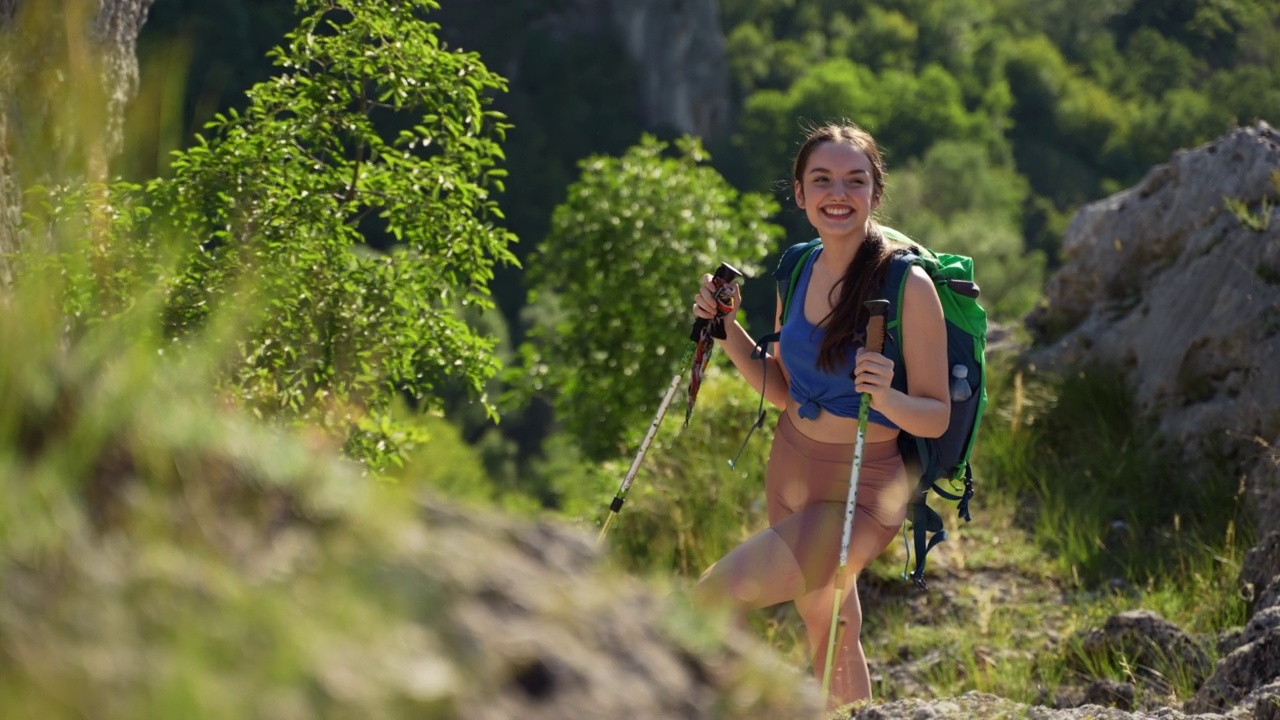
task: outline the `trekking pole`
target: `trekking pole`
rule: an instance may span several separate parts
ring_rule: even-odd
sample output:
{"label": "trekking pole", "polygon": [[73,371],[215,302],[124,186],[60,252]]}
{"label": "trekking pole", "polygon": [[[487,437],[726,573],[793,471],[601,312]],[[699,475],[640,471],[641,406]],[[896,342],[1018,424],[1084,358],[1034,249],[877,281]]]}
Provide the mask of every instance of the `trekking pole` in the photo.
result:
{"label": "trekking pole", "polygon": [[716,288],[717,314],[712,320],[697,318],[693,325],[690,342],[684,353],[634,459],[610,505],[610,511],[597,538],[597,545],[602,544],[606,535],[623,504],[644,457],[657,431],[680,384],[686,366],[693,360],[685,420],[687,426],[701,381],[701,374],[709,359],[713,338],[726,338],[722,318],[735,307],[731,283],[743,274],[728,263],[722,263],[712,277]]}
{"label": "trekking pole", "polygon": [[[843,593],[854,517],[856,510],[856,499],[871,398],[869,393],[861,393],[856,437],[850,475],[850,486],[847,497],[839,561],[835,576],[834,597],[822,685],[823,699],[828,697],[833,668],[835,651],[843,629],[839,616],[839,610],[843,601]],[[865,346],[868,351],[880,353],[883,349],[886,315],[889,304],[887,300],[871,300],[864,303],[870,315],[867,325]]]}

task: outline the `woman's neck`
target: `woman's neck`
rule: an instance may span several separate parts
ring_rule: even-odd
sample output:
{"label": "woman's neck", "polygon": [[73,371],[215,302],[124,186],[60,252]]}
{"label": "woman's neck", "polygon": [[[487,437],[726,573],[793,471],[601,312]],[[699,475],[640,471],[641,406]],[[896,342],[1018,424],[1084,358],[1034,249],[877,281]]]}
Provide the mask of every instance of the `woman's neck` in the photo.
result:
{"label": "woman's neck", "polygon": [[845,235],[831,237],[821,236],[823,251],[817,262],[840,274],[852,263],[866,237],[867,233],[865,227],[862,231]]}

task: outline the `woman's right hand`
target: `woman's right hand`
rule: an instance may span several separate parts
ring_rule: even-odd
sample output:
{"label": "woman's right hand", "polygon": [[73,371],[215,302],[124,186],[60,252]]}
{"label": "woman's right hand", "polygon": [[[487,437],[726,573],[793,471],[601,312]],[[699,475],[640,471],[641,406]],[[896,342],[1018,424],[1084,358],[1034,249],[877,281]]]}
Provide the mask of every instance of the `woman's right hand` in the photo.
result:
{"label": "woman's right hand", "polygon": [[724,323],[729,324],[735,322],[737,312],[741,304],[740,286],[735,282],[728,282],[719,302],[717,298],[717,293],[720,289],[711,274],[703,274],[702,279],[702,285],[694,299],[693,312],[696,318],[710,320],[721,314],[721,303],[724,302],[732,307],[723,313]]}

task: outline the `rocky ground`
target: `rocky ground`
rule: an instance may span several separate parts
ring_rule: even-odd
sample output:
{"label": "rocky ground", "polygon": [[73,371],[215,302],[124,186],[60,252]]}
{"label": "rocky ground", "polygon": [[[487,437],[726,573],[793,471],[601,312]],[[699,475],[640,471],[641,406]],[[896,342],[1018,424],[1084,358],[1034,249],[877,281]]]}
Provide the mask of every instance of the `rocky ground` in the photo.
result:
{"label": "rocky ground", "polygon": [[[904,583],[877,581],[868,583],[864,607],[869,616],[888,603],[905,604],[908,623],[929,623],[939,616],[959,617],[980,634],[986,618],[1036,607],[1042,625],[1003,650],[978,647],[981,662],[998,663],[1010,654],[1050,649],[1070,634],[1088,652],[1102,655],[1123,653],[1135,667],[1135,683],[1090,678],[1086,668],[1077,668],[1074,681],[1042,695],[1036,704],[1021,703],[976,691],[957,697],[935,697],[927,680],[935,664],[955,661],[937,652],[902,651],[900,659],[872,663],[873,678],[884,691],[874,705],[851,713],[857,720],[909,720],[977,718],[1008,718],[1128,720],[1198,718],[1280,720],[1280,532],[1273,532],[1247,556],[1241,575],[1242,592],[1254,596],[1250,620],[1244,628],[1227,629],[1214,638],[1195,638],[1155,613],[1138,609],[1113,616],[1099,627],[1080,631],[1069,630],[1061,603],[1067,599],[1062,588],[1048,578],[1009,567],[981,568],[956,567],[941,556],[928,593],[920,593]],[[1184,703],[1161,691],[1160,668],[1177,667],[1201,676],[1200,691]],[[1207,660],[1210,644],[1223,656],[1214,666]],[[966,541],[960,537],[951,538],[962,546]]]}

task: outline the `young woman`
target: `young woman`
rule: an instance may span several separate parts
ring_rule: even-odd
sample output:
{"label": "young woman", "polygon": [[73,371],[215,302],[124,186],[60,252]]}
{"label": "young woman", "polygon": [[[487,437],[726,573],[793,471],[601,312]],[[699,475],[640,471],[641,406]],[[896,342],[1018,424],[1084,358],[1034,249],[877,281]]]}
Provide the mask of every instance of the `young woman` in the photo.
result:
{"label": "young woman", "polygon": [[[814,678],[821,680],[824,669],[861,393],[868,393],[871,399],[842,604],[840,644],[836,649],[830,695],[833,707],[870,698],[870,678],[860,639],[861,610],[856,588],[856,575],[888,546],[904,521],[911,488],[895,441],[901,430],[924,438],[942,435],[950,419],[943,312],[933,284],[919,267],[909,270],[901,310],[903,368],[895,368],[888,358],[860,347],[868,316],[862,302],[877,297],[895,250],[872,219],[885,191],[884,163],[873,137],[854,125],[829,125],[810,132],[793,161],[794,200],[822,239],[821,249],[811,255],[796,281],[793,305],[783,325],[780,298],[774,327],[782,332],[776,353],[762,361],[751,356],[756,343],[730,313],[725,319],[727,338],[718,342],[744,377],[782,411],[770,451],[765,483],[769,528],[755,534],[706,570],[696,588],[696,598],[705,605],[727,605],[740,613],[793,600],[807,631]],[[692,308],[697,318],[715,316],[714,287],[708,274]],[[890,388],[894,372],[906,372],[908,392]]]}

